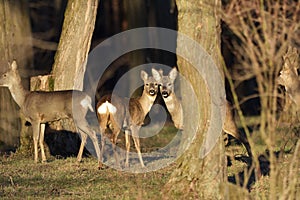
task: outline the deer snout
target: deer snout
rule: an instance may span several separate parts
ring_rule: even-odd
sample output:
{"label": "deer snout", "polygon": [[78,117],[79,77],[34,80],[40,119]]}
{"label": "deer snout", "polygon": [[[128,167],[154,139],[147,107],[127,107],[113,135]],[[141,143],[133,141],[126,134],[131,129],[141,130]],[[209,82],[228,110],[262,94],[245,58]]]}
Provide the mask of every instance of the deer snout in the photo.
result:
{"label": "deer snout", "polygon": [[152,96],[156,95],[155,89],[150,89],[149,92],[150,95]]}
{"label": "deer snout", "polygon": [[166,91],[162,91],[161,93],[163,97],[163,98],[167,98],[169,95],[170,94]]}

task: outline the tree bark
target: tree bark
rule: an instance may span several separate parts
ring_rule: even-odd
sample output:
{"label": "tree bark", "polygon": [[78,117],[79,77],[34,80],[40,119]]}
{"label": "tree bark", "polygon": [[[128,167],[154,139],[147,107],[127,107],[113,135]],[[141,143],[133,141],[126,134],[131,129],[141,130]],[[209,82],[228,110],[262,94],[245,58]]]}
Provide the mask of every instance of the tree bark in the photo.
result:
{"label": "tree bark", "polygon": [[[52,74],[54,78],[54,90],[65,90],[72,89],[83,90],[83,83],[87,60],[96,19],[98,3],[98,0],[69,0],[67,6],[62,31],[57,51],[55,57],[55,61],[53,67]],[[74,124],[71,120],[62,120],[58,123],[54,123],[51,127],[57,129],[62,129],[76,132]]]}
{"label": "tree bark", "polygon": [[67,5],[63,27],[57,52],[55,56],[55,61],[53,66],[52,75],[55,77],[54,90],[59,90],[74,89],[83,90],[83,83],[84,75],[86,68],[86,64],[89,51],[95,23],[97,11],[98,4],[99,0],[70,0]]}
{"label": "tree bark", "polygon": [[[195,139],[188,149],[178,161],[177,167],[172,174],[170,179],[163,190],[166,195],[166,199],[180,196],[184,199],[190,198],[201,199],[220,199],[224,198],[224,184],[226,180],[226,172],[225,149],[222,137],[219,137],[217,143],[211,152],[202,160],[199,156],[199,151],[203,141],[205,131],[208,125],[205,121],[209,119],[210,111],[208,110],[210,102],[209,94],[203,81],[195,70],[192,65],[179,56],[177,62],[180,73],[189,80],[195,90],[198,101],[198,107],[201,113],[201,117]],[[220,9],[221,1],[215,1],[216,5],[209,0],[195,0],[189,1],[181,0],[177,0],[178,12],[178,31],[190,37],[202,46],[214,60],[221,73],[220,60],[220,21],[215,12]],[[179,48],[186,48],[183,46],[177,46],[177,52]],[[188,52],[192,49],[183,49]],[[193,120],[191,117],[189,120]]]}
{"label": "tree bark", "polygon": [[[0,53],[1,57],[0,59],[1,73],[7,70],[12,60],[16,60],[22,71],[24,71],[25,67],[32,67],[32,57],[33,55],[31,37],[31,29],[28,11],[28,2],[24,0],[12,1],[0,0],[0,21],[4,23],[0,23]],[[7,149],[15,149],[21,141],[20,149],[28,149],[29,140],[27,130],[24,123],[20,124],[20,116],[18,107],[12,98],[7,88],[0,88],[0,135],[0,151],[3,142]],[[26,83],[28,89],[28,79],[25,79]]]}

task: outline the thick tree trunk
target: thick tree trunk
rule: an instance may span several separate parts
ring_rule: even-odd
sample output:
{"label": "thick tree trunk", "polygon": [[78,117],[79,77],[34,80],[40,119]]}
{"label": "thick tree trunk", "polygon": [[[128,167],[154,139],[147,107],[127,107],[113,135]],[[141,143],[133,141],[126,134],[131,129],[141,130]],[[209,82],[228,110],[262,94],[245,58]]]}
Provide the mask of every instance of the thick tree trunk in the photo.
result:
{"label": "thick tree trunk", "polygon": [[[15,59],[21,68],[32,66],[32,53],[31,30],[29,18],[27,1],[23,0],[14,1],[0,0],[0,21],[2,22],[0,25],[0,67],[1,65],[0,71],[3,72],[8,69],[8,63],[11,63]],[[0,151],[2,151],[2,145],[9,149],[16,148],[19,144],[19,139],[21,136],[21,149],[28,149],[29,140],[27,130],[24,123],[20,124],[20,117],[17,105],[12,98],[9,91],[5,88],[0,88]],[[28,81],[26,85],[28,89]]]}
{"label": "thick tree trunk", "polygon": [[52,74],[55,77],[54,90],[76,89],[83,90],[83,82],[87,59],[89,51],[95,23],[97,11],[98,4],[99,0],[69,0],[68,3],[65,14],[64,22],[57,53],[56,54]]}
{"label": "thick tree trunk", "polygon": [[[211,103],[206,86],[190,63],[182,58],[178,57],[178,63],[179,70],[191,83],[196,93],[197,98],[199,101],[198,105],[201,115],[197,132],[194,140],[187,151],[183,155],[178,162],[178,166],[174,171],[164,189],[167,197],[171,199],[177,195],[179,195],[185,199],[189,198],[204,199],[220,199],[224,198],[223,193],[223,188],[226,181],[226,171],[225,150],[222,137],[219,137],[217,143],[211,152],[203,159],[200,158],[199,151],[205,135],[204,134],[208,126],[206,122],[209,118],[210,112],[209,108]],[[197,42],[211,55],[221,72],[220,64],[220,22],[216,15],[216,11],[220,8],[221,1],[216,1],[215,5],[209,0],[195,0],[189,1],[181,0],[177,0],[178,12],[178,31],[187,35]],[[183,50],[185,46],[177,46],[177,48],[182,48],[181,51],[192,51],[192,49],[187,49]],[[190,116],[189,120],[194,120]]]}
{"label": "thick tree trunk", "polygon": [[[83,90],[83,83],[87,60],[95,24],[98,4],[99,0],[70,0],[67,5],[60,41],[58,46],[58,50],[56,53],[52,73],[53,77],[55,77],[54,82],[54,90],[61,90],[74,89]],[[62,129],[76,132],[75,126],[71,120],[61,120],[61,123],[55,123],[50,127],[57,129]]]}

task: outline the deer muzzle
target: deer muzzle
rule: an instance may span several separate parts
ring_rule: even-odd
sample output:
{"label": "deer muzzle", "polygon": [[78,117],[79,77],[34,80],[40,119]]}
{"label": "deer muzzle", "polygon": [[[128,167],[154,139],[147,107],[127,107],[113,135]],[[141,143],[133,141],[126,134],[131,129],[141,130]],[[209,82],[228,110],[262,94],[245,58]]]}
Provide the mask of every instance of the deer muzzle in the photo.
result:
{"label": "deer muzzle", "polygon": [[152,96],[156,95],[156,93],[154,89],[150,89],[149,92],[150,95]]}
{"label": "deer muzzle", "polygon": [[169,95],[170,94],[166,91],[162,91],[162,93],[161,93],[163,97],[163,98],[167,98]]}

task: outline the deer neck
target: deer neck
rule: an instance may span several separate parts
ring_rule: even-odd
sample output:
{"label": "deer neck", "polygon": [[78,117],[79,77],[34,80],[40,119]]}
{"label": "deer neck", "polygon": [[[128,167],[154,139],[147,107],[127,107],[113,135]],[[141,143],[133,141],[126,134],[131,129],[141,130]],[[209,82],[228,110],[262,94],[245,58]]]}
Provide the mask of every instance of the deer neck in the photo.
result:
{"label": "deer neck", "polygon": [[10,86],[9,89],[12,96],[15,101],[19,106],[21,108],[23,107],[26,96],[29,92],[30,91],[25,90],[21,83],[21,80],[20,80],[15,84]]}
{"label": "deer neck", "polygon": [[168,108],[169,112],[173,112],[176,108],[176,107],[178,104],[178,100],[174,92],[170,92],[172,93],[166,98],[163,98],[163,99],[165,103],[167,108]]}
{"label": "deer neck", "polygon": [[143,110],[145,114],[146,115],[150,110],[155,100],[156,96],[156,95],[154,96],[148,95],[145,90],[144,90],[142,94],[142,96],[137,99],[140,104],[141,105]]}

